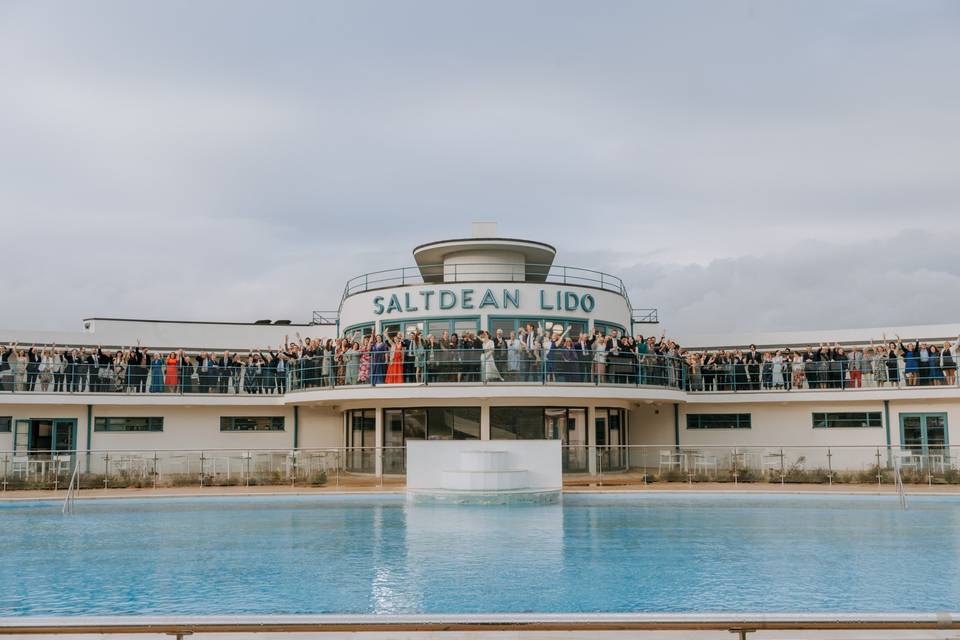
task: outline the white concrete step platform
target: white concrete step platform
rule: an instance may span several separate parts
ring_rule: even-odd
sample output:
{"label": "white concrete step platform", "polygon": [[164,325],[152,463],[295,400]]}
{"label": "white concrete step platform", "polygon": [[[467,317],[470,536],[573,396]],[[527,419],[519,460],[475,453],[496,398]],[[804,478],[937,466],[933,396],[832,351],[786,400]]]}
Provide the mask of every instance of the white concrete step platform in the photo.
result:
{"label": "white concrete step platform", "polygon": [[510,456],[507,451],[497,450],[476,450],[472,451],[461,451],[459,454],[459,471],[475,472],[506,471],[510,470]]}
{"label": "white concrete step platform", "polygon": [[528,486],[526,470],[467,471],[455,470],[445,470],[442,474],[442,489],[460,491],[508,491],[522,489]]}

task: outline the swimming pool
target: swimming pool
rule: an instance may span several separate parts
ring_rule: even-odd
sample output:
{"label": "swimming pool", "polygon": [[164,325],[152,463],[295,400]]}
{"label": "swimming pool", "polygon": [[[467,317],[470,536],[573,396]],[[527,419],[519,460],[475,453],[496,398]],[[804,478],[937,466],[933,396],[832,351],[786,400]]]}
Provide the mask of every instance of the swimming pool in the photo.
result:
{"label": "swimming pool", "polygon": [[61,516],[59,502],[0,503],[0,616],[186,615],[366,613],[638,612],[931,611],[956,610],[960,601],[960,498],[912,497],[909,511],[900,511],[895,496],[875,496],[649,493],[641,494],[567,494],[560,505],[482,506],[409,505],[400,495],[255,497],[79,501],[74,516]]}

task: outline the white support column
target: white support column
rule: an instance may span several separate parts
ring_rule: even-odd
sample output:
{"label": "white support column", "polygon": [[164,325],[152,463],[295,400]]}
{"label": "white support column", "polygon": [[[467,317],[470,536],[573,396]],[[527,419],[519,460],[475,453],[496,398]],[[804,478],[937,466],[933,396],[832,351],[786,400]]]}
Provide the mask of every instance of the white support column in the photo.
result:
{"label": "white support column", "polygon": [[588,455],[588,471],[590,475],[597,475],[596,423],[596,408],[588,405],[587,410],[586,430]]}
{"label": "white support column", "polygon": [[480,439],[486,441],[490,440],[490,407],[485,404],[481,405],[480,424]]}
{"label": "white support column", "polygon": [[376,408],[375,411],[375,475],[382,478],[383,472],[383,434],[384,430],[383,425],[383,412],[381,408]]}

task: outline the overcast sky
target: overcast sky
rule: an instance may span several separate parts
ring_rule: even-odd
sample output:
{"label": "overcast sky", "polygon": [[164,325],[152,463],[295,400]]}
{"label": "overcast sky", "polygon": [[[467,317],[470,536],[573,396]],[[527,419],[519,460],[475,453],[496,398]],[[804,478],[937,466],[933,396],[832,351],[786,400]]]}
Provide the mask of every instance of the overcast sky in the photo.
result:
{"label": "overcast sky", "polygon": [[558,247],[558,263],[609,270],[627,280],[634,306],[659,308],[665,328],[685,334],[953,322],[960,312],[960,2],[899,1],[616,2],[511,1],[174,2],[0,0],[0,234],[4,249],[0,327],[79,330],[84,316],[243,321],[266,318],[308,321],[312,310],[336,308],[345,278],[367,271],[412,264],[410,249],[421,242],[468,235],[472,219],[496,219],[502,235],[542,240]]}

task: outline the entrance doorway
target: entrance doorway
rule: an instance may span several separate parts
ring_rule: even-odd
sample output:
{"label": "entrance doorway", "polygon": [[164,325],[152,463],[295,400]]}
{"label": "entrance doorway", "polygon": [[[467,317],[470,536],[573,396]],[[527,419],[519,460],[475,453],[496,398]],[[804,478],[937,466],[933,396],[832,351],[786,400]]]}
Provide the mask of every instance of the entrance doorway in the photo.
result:
{"label": "entrance doorway", "polygon": [[36,419],[19,419],[15,421],[14,436],[14,450],[16,454],[27,454],[33,457],[51,457],[57,454],[73,454],[76,448],[77,419],[38,418]]}
{"label": "entrance doorway", "polygon": [[901,429],[901,446],[919,455],[943,455],[948,444],[947,427],[947,413],[900,413]]}
{"label": "entrance doorway", "polygon": [[619,470],[626,470],[628,465],[626,411],[622,409],[608,408],[597,408],[595,417],[596,443],[602,471]]}

